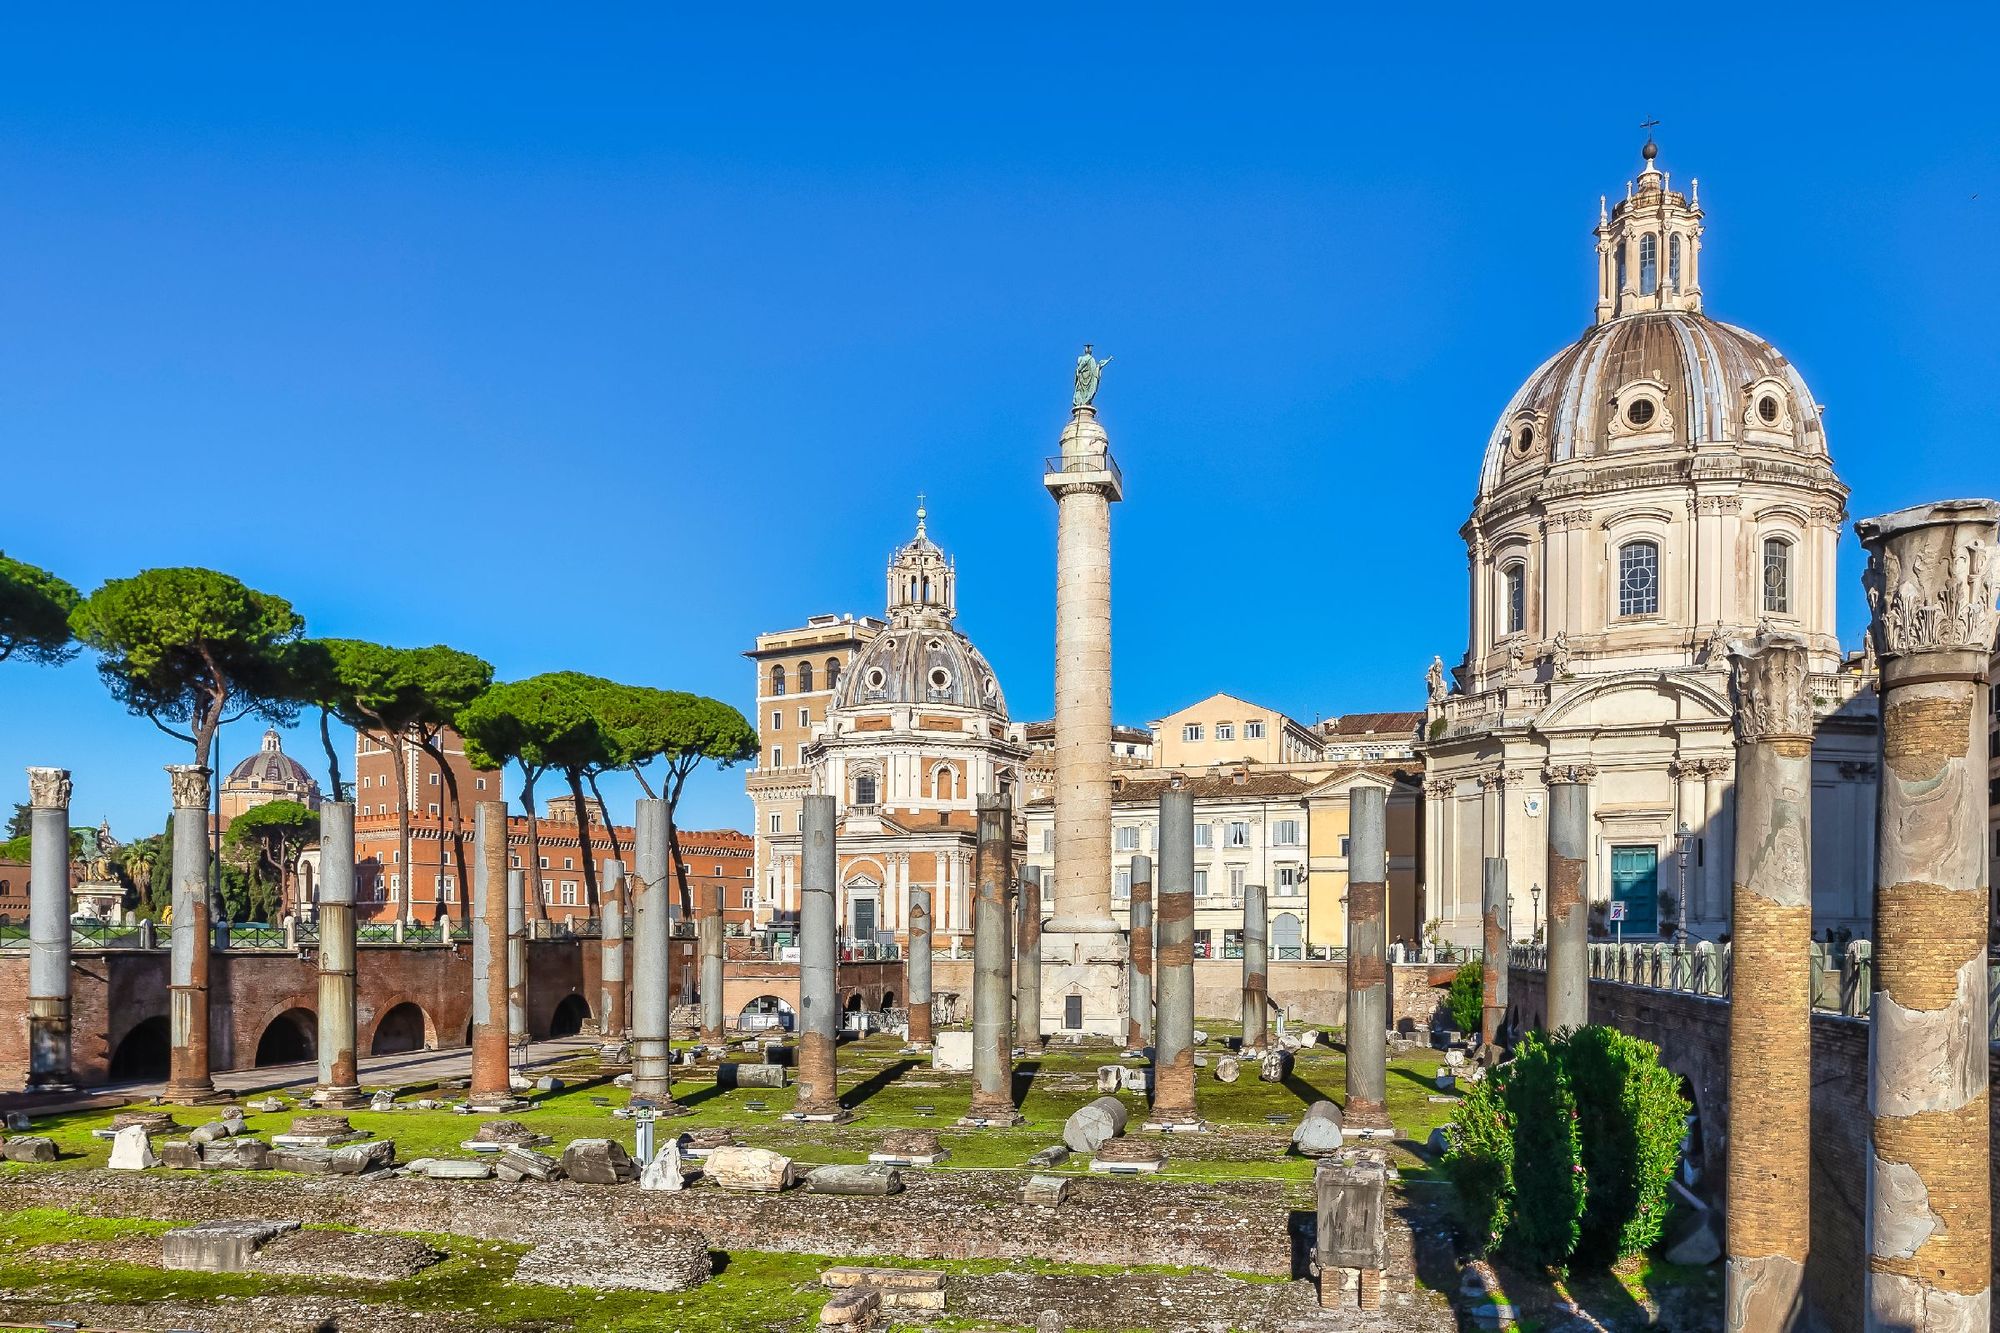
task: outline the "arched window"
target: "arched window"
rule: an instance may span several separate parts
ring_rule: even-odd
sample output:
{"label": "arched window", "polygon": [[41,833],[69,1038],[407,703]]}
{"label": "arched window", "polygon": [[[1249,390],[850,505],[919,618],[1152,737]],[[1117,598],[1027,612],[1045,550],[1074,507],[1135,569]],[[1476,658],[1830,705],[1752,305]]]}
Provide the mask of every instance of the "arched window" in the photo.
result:
{"label": "arched window", "polygon": [[1659,612],[1659,547],[1650,540],[1628,542],[1619,549],[1619,615],[1624,616],[1651,615]]}
{"label": "arched window", "polygon": [[1521,633],[1525,627],[1525,565],[1519,561],[1503,567],[1503,585],[1505,600],[1504,614],[1505,634]]}
{"label": "arched window", "polygon": [[826,687],[829,691],[837,688],[841,669],[840,659],[829,657],[825,663]]}
{"label": "arched window", "polygon": [[877,800],[877,786],[874,774],[864,773],[856,776],[854,780],[854,805],[865,807],[875,805]]}
{"label": "arched window", "polygon": [[1670,291],[1678,296],[1682,289],[1682,245],[1680,236],[1676,234],[1669,238],[1668,259],[1668,276]]}
{"label": "arched window", "polygon": [[812,664],[808,661],[799,663],[797,675],[797,688],[800,693],[810,693],[813,689],[813,681],[814,677]]}
{"label": "arched window", "polygon": [[1763,586],[1762,606],[1765,612],[1790,614],[1791,588],[1790,568],[1792,543],[1783,537],[1770,537],[1764,541],[1762,570]]}
{"label": "arched window", "polygon": [[1616,279],[1617,289],[1621,293],[1625,290],[1627,275],[1627,249],[1626,244],[1622,241],[1617,244],[1615,252],[1616,262]]}
{"label": "arched window", "polygon": [[1642,295],[1652,295],[1658,290],[1658,269],[1657,238],[1649,233],[1640,238],[1640,291]]}
{"label": "arched window", "polygon": [[786,673],[782,665],[774,664],[771,669],[770,678],[771,685],[770,692],[773,696],[782,696],[786,694]]}
{"label": "arched window", "polygon": [[943,767],[938,770],[934,776],[934,798],[940,800],[953,800],[956,795],[956,774],[951,768]]}

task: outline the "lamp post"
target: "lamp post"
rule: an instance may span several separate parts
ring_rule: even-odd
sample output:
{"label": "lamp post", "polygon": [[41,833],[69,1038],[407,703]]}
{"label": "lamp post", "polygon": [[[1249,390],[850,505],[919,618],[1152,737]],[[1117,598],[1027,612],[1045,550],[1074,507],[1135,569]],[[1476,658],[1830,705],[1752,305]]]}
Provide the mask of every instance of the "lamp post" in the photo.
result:
{"label": "lamp post", "polygon": [[1688,866],[1694,835],[1686,822],[1682,821],[1678,826],[1675,837],[1678,872],[1678,911],[1675,940],[1677,947],[1684,948],[1689,934],[1687,906]]}
{"label": "lamp post", "polygon": [[1538,881],[1531,883],[1531,944],[1539,943],[1543,936],[1543,926],[1540,909],[1541,888]]}

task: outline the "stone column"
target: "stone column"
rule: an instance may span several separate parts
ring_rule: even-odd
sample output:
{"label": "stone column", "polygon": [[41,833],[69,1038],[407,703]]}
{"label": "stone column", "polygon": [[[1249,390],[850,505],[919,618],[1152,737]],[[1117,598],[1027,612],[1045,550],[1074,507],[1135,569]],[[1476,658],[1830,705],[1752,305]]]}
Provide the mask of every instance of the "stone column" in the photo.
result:
{"label": "stone column", "polygon": [[1171,790],[1161,793],[1159,817],[1159,876],[1157,888],[1157,934],[1155,958],[1157,988],[1154,1039],[1154,1095],[1149,1124],[1167,1128],[1199,1125],[1193,1047],[1194,1009],[1193,951],[1194,875],[1194,809],[1191,791]]}
{"label": "stone column", "polygon": [[510,1048],[524,1046],[528,1038],[526,976],[527,937],[526,871],[510,868],[507,873],[507,909],[508,915],[506,957],[508,1040]]}
{"label": "stone column", "polygon": [[1739,837],[1736,846],[1731,927],[1734,961],[1729,1018],[1725,1329],[1730,1333],[1793,1333],[1806,1325],[1803,1277],[1809,1242],[1811,1144],[1798,1119],[1811,1100],[1811,831],[1813,711],[1806,685],[1809,660],[1805,641],[1788,635],[1729,645],[1735,668]]}
{"label": "stone column", "polygon": [[473,884],[472,995],[472,1022],[471,1075],[466,1104],[477,1111],[512,1106],[507,1024],[508,993],[507,976],[508,875],[507,820],[503,801],[480,801],[475,803],[475,858]]}
{"label": "stone column", "polygon": [[170,1077],[165,1099],[185,1103],[206,1100],[214,1095],[209,1056],[209,970],[212,933],[209,904],[209,768],[191,765],[167,765],[174,801],[169,995],[170,1007]]}
{"label": "stone column", "polygon": [[1153,883],[1152,858],[1142,854],[1133,856],[1131,866],[1131,901],[1128,958],[1128,1018],[1126,1044],[1129,1050],[1141,1050],[1152,1042],[1153,1028]]}
{"label": "stone column", "polygon": [[1053,915],[1044,934],[1046,1019],[1062,1025],[1066,998],[1082,995],[1082,1032],[1118,1039],[1126,1033],[1123,1006],[1124,939],[1111,915],[1112,831],[1111,746],[1111,626],[1110,505],[1122,498],[1122,482],[1092,404],[1076,405],[1044,483],[1058,507],[1054,728],[1055,749]]}
{"label": "stone column", "polygon": [[1269,987],[1268,982],[1269,928],[1266,887],[1257,883],[1245,886],[1241,991],[1241,1051],[1246,1054],[1264,1049],[1268,1040]]}
{"label": "stone column", "polygon": [[1509,951],[1511,943],[1508,867],[1505,857],[1486,857],[1483,866],[1483,990],[1481,1036],[1483,1044],[1494,1045],[1504,1024],[1508,1005]]}
{"label": "stone column", "polygon": [[656,798],[636,801],[634,871],[628,894],[633,917],[631,1026],[633,1054],[633,1095],[646,1097],[658,1106],[673,1107],[669,1023],[671,1008],[668,969],[670,947],[669,900],[674,890],[670,869],[667,802]]}
{"label": "stone column", "polygon": [[726,1020],[724,997],[725,947],[723,929],[723,891],[721,883],[711,878],[703,881],[697,890],[699,896],[697,928],[700,1004],[700,1040],[704,1046],[720,1049],[723,1045]]}
{"label": "stone column", "polygon": [[[1987,677],[1995,636],[1996,528],[2000,503],[1960,499],[1907,509],[1855,525],[1870,558],[1866,576],[1880,668],[1882,747],[1878,805],[1870,1103],[1872,1116],[1865,1328],[1957,1333],[1989,1327],[1991,1263],[1987,987]],[[1739,816],[1739,845],[1752,837],[1747,818]]]}
{"label": "stone column", "polygon": [[797,1094],[791,1117],[824,1120],[844,1119],[837,1092],[837,1042],[841,1015],[837,979],[837,855],[835,843],[835,798],[829,795],[807,795],[801,816],[803,888],[800,917],[800,1031],[797,1067]]}
{"label": "stone column", "polygon": [[1041,959],[1040,954],[1042,899],[1041,871],[1039,867],[1027,867],[1021,870],[1014,955],[1016,970],[1016,997],[1014,1013],[1017,1031],[1014,1043],[1025,1052],[1038,1051],[1042,1045],[1041,1022]]}
{"label": "stone column", "polygon": [[343,1107],[361,1104],[357,1057],[354,803],[333,800],[320,806],[320,867],[318,891],[319,961],[318,994],[318,1086],[312,1099],[321,1105]]}
{"label": "stone column", "polygon": [[908,958],[907,971],[909,1018],[909,1044],[914,1047],[929,1047],[933,1040],[932,1011],[932,891],[928,888],[911,886],[909,890]]}
{"label": "stone column", "polygon": [[978,835],[974,908],[973,1089],[965,1124],[1010,1125],[1020,1122],[1011,1096],[1013,1028],[1011,1010],[1012,933],[1006,894],[1011,875],[1010,809],[1005,797],[982,795],[978,802]]}
{"label": "stone column", "polygon": [[607,858],[601,862],[600,951],[600,1035],[605,1042],[614,1043],[623,1039],[627,1026],[625,995],[624,868],[620,860]]}
{"label": "stone column", "polygon": [[31,809],[31,873],[30,878],[28,1010],[29,1058],[26,1088],[30,1092],[72,1091],[70,968],[71,914],[69,808],[72,785],[68,770],[49,767],[28,767]]}
{"label": "stone column", "polygon": [[1548,831],[1546,885],[1546,990],[1548,1030],[1555,1033],[1588,1025],[1588,912],[1587,869],[1589,854],[1588,793],[1584,783],[1596,770],[1584,765],[1552,765],[1546,772],[1548,783]]}
{"label": "stone column", "polygon": [[1386,790],[1373,786],[1357,786],[1349,792],[1348,950],[1345,1078],[1347,1099],[1344,1109],[1346,1124],[1367,1124],[1381,1119],[1386,1109],[1388,995],[1386,949]]}

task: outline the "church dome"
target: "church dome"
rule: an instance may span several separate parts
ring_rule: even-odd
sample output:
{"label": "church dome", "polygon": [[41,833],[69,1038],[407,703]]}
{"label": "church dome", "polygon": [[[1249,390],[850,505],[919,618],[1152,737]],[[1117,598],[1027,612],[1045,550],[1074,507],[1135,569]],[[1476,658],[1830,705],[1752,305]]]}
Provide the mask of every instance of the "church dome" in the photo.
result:
{"label": "church dome", "polygon": [[259,751],[243,759],[231,769],[224,783],[224,789],[276,793],[316,793],[317,784],[304,766],[283,752],[281,737],[274,728],[264,733]]}
{"label": "church dome", "polygon": [[1827,450],[1819,409],[1798,370],[1770,343],[1739,327],[1711,319],[1694,309],[1639,311],[1601,322],[1538,368],[1514,396],[1494,426],[1485,453],[1479,488],[1483,498],[1513,476],[1578,458],[1651,448],[1685,451],[1723,444],[1752,444],[1785,450],[1824,462]]}

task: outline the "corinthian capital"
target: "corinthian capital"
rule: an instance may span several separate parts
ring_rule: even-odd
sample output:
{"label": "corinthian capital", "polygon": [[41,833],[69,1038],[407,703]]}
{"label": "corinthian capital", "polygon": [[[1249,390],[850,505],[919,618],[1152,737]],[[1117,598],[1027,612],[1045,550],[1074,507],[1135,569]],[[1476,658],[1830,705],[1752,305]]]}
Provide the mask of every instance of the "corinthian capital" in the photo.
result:
{"label": "corinthian capital", "polygon": [[1545,785],[1567,784],[1586,784],[1598,777],[1598,768],[1593,764],[1577,762],[1552,762],[1543,768],[1543,778]]}
{"label": "corinthian capital", "polygon": [[56,809],[67,809],[71,800],[72,784],[69,770],[51,767],[29,767],[27,771],[30,790],[30,803],[33,808]]}
{"label": "corinthian capital", "polygon": [[206,809],[208,805],[210,768],[197,764],[178,764],[164,766],[169,775],[175,809]]}
{"label": "corinthian capital", "polygon": [[1918,506],[1858,522],[1855,528],[1870,556],[1864,580],[1873,616],[1871,629],[1879,656],[1886,659],[1922,652],[1946,651],[1991,652],[2000,623],[1995,604],[2000,578],[1996,563],[1996,523],[2000,523],[2000,503],[1988,500],[1953,500]]}
{"label": "corinthian capital", "polygon": [[1807,688],[1808,661],[1805,641],[1793,635],[1766,635],[1750,641],[1736,640],[1729,645],[1736,699],[1736,728],[1739,739],[1745,744],[1781,738],[1810,740],[1813,730],[1813,712]]}

